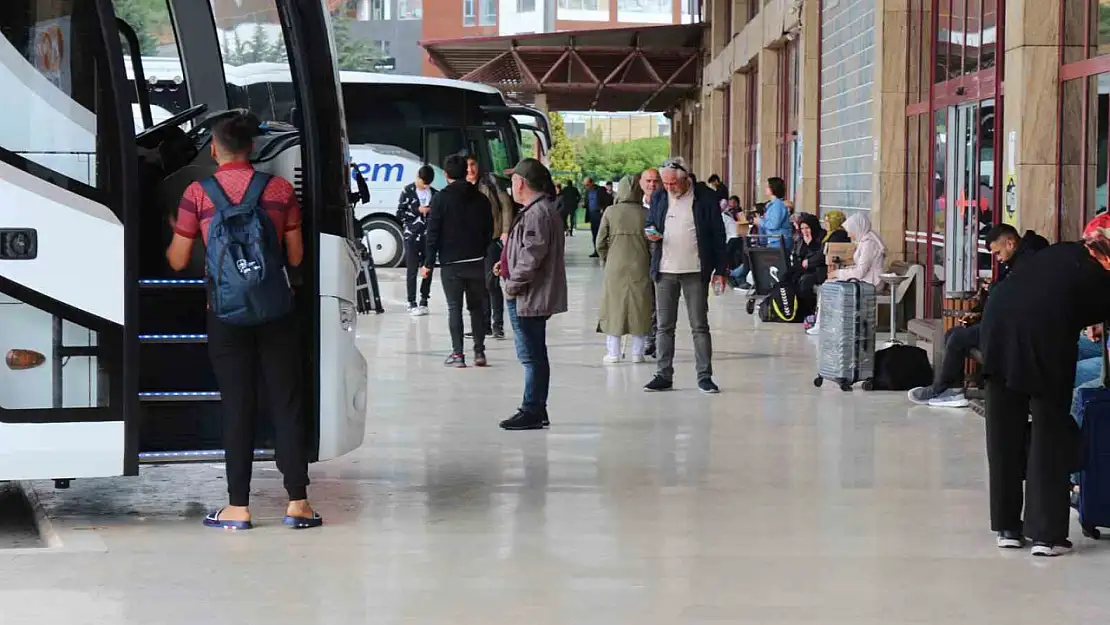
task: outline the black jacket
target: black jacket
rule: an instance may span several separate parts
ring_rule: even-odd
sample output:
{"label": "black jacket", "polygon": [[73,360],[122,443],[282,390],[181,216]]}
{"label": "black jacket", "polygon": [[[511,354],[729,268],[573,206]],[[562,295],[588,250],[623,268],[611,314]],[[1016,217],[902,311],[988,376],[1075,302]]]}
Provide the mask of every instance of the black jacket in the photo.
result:
{"label": "black jacket", "polygon": [[1073,385],[1077,358],[1077,336],[1085,328],[1110,318],[1110,275],[1091,257],[1083,243],[1059,243],[1022,259],[1019,265],[1010,270],[1005,280],[997,283],[986,303],[981,329],[980,345],[984,358],[984,375],[998,377],[1010,388],[1037,396],[1054,396],[1066,406]]}
{"label": "black jacket", "polygon": [[[427,216],[420,213],[419,209],[421,205],[414,182],[404,187],[400,196],[396,215],[403,225],[403,234],[406,241],[417,243],[423,242],[426,226]],[[437,193],[435,189],[429,186],[433,200]]]}
{"label": "black jacket", "polygon": [[484,259],[493,235],[493,221],[491,205],[485,195],[474,185],[462,180],[451,183],[433,198],[427,224],[425,266],[431,267],[438,263],[442,265],[473,259]]}
{"label": "black jacket", "polygon": [[[711,189],[695,186],[693,206],[697,244],[703,280],[708,283],[714,274],[721,276],[728,276],[728,259],[723,222],[718,201],[715,194]],[[661,189],[653,195],[645,226],[654,226],[666,238],[665,225],[669,204],[669,197],[666,190]],[[650,270],[653,280],[658,281],[663,246],[661,241],[652,247]]]}
{"label": "black jacket", "polygon": [[987,299],[1015,268],[1019,262],[1024,262],[1037,252],[1047,248],[1050,244],[1047,239],[1032,230],[1027,230],[1013,256],[1007,261],[999,262],[999,276],[990,286],[979,302],[973,307],[972,312],[980,314],[984,311]]}
{"label": "black jacket", "polygon": [[560,192],[557,202],[557,206],[561,215],[565,218],[572,212],[576,211],[581,201],[581,195],[577,188],[571,185],[567,185]]}

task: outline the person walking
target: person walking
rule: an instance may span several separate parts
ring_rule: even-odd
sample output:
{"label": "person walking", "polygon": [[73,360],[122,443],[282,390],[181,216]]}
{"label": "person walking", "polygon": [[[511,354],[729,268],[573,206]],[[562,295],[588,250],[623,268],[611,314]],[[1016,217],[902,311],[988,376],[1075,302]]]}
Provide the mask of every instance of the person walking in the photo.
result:
{"label": "person walking", "polygon": [[425,165],[419,169],[416,181],[404,187],[399,199],[397,215],[403,226],[403,232],[406,272],[406,287],[409,313],[413,316],[422,316],[427,315],[432,280],[430,276],[421,279],[419,305],[417,301],[417,276],[423,264],[425,249],[425,238],[427,215],[430,211],[431,201],[437,191],[431,185],[435,175],[432,167]]}
{"label": "person walking", "polygon": [[[250,162],[254,136],[258,135],[259,120],[250,114],[237,114],[216,124],[212,131],[211,155],[219,166],[213,177],[191,184],[185,191],[172,224],[174,235],[165,257],[176,272],[186,269],[197,237],[202,238],[211,258],[219,257],[233,246],[243,249],[228,225],[228,212],[233,206],[251,207],[266,233],[263,254],[247,251],[253,263],[266,262],[276,282],[265,280],[250,293],[234,292],[242,280],[224,280],[225,273],[218,262],[205,263],[209,281],[227,295],[221,302],[250,300],[265,303],[274,315],[285,304],[289,311],[276,318],[250,321],[238,316],[233,324],[228,319],[229,310],[210,304],[207,317],[208,349],[221,397],[223,415],[225,459],[229,505],[206,516],[204,526],[222,529],[247,530],[253,528],[249,501],[255,442],[255,426],[259,419],[259,396],[263,397],[275,431],[276,459],[289,500],[283,523],[295,529],[318,527],[324,522],[308,503],[307,488],[310,483],[304,436],[309,429],[304,421],[300,326],[285,268],[300,266],[304,256],[301,210],[292,183],[254,170]],[[259,311],[243,307],[256,315]],[[270,287],[263,294],[262,285]]]}
{"label": "person walking", "polygon": [[526,158],[515,167],[511,182],[513,195],[524,206],[513,222],[504,252],[495,270],[502,279],[518,357],[524,369],[524,386],[522,404],[514,416],[501,422],[500,427],[507,430],[523,430],[542,429],[550,424],[547,408],[551,371],[546,341],[547,323],[551,316],[567,311],[567,286],[565,262],[565,235],[560,217],[548,192],[554,187],[549,170],[536,159]]}
{"label": "person walking", "polygon": [[708,296],[711,281],[717,293],[723,292],[728,272],[726,246],[718,201],[714,192],[704,187],[696,188],[692,185],[684,159],[676,157],[666,161],[660,170],[664,191],[654,195],[646,222],[649,240],[657,242],[651,259],[651,271],[656,287],[658,365],[655,377],[644,387],[646,391],[665,391],[673,388],[673,364],[679,297],[684,297],[693,337],[699,390],[712,395],[720,391],[712,378],[712,343],[708,318]]}
{"label": "person walking", "polygon": [[440,266],[442,283],[448,310],[448,317],[453,351],[444,362],[446,366],[460,368],[466,367],[462,310],[464,298],[470,315],[474,346],[474,364],[482,368],[487,365],[484,341],[487,297],[485,262],[486,254],[494,231],[491,204],[477,186],[467,182],[467,160],[458,154],[447,157],[443,168],[449,184],[433,198],[427,222],[426,251],[422,275],[428,278],[437,262]]}
{"label": "person walking", "polygon": [[[662,183],[659,172],[656,168],[649,168],[640,175],[640,185],[643,192],[642,200],[644,221],[646,221],[654,195],[662,189]],[[652,296],[651,301],[651,326],[648,334],[645,339],[644,356],[651,357],[656,356],[657,309],[655,305],[655,282],[651,281]],[[649,254],[654,252],[655,242],[648,240]]]}
{"label": "person walking", "polygon": [[559,209],[565,221],[565,231],[568,236],[574,236],[575,223],[577,210],[581,202],[581,194],[570,179],[563,186],[559,193],[558,204]]}
{"label": "person walking", "polygon": [[645,219],[642,204],[643,191],[640,187],[639,176],[627,176],[619,182],[615,204],[607,209],[601,220],[597,244],[600,257],[604,265],[604,289],[601,303],[599,328],[606,335],[607,353],[602,362],[608,364],[619,363],[622,359],[622,340],[625,335],[630,335],[630,360],[635,363],[644,362],[645,336],[651,329],[653,291],[650,270],[651,257],[643,226]]}
{"label": "person walking", "polygon": [[491,208],[493,221],[493,235],[486,251],[484,266],[484,272],[488,297],[485,303],[484,325],[486,335],[499,339],[504,339],[504,299],[499,282],[493,277],[492,270],[493,265],[500,258],[502,245],[507,238],[507,234],[513,218],[514,206],[512,199],[503,191],[499,189],[492,177],[481,172],[476,155],[468,155],[467,160],[467,181],[476,186],[487,199]]}
{"label": "person walking", "polygon": [[597,236],[602,214],[610,202],[610,197],[604,188],[597,186],[589,176],[584,179],[585,194],[583,196],[583,204],[586,209],[586,216],[591,228],[591,233],[594,251],[589,258],[598,258],[596,243]]}

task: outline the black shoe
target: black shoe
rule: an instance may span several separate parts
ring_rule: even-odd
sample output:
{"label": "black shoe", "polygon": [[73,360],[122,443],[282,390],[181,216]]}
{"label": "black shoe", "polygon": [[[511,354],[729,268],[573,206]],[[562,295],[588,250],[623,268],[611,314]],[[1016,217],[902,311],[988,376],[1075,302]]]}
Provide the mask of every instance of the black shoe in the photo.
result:
{"label": "black shoe", "polygon": [[464,335],[465,338],[473,338],[473,332],[465,332]]}
{"label": "black shoe", "polygon": [[474,364],[478,367],[487,367],[488,363],[485,352],[484,350],[475,350]]}
{"label": "black shoe", "polygon": [[656,375],[651,381],[644,386],[644,390],[648,392],[671,391],[673,387],[673,382],[658,375]]}
{"label": "black shoe", "polygon": [[1066,554],[1072,550],[1073,545],[1069,540],[1065,539],[1061,541],[1056,541],[1051,543],[1039,541],[1033,543],[1031,555],[1041,557],[1054,557]]}
{"label": "black shoe", "polygon": [[444,362],[444,365],[448,367],[461,368],[465,368],[466,366],[465,355],[458,353],[450,355]]}
{"label": "black shoe", "polygon": [[490,335],[495,339],[499,340],[503,340],[507,337],[503,329],[495,329]]}
{"label": "black shoe", "polygon": [[997,539],[997,546],[1001,549],[1021,549],[1025,544],[1026,540],[1021,531],[1007,531],[998,532]]}
{"label": "black shoe", "polygon": [[645,357],[656,357],[656,347],[653,343],[645,347],[644,354]]}
{"label": "black shoe", "polygon": [[756,303],[755,299],[749,299],[746,304],[746,312],[750,315],[754,313]]}
{"label": "black shoe", "polygon": [[532,430],[541,430],[547,425],[544,415],[522,409],[520,409],[514,416],[501,422],[500,427],[505,430],[513,431]]}
{"label": "black shoe", "polygon": [[599,255],[596,251],[589,256],[589,258],[599,258]]}
{"label": "black shoe", "polygon": [[707,394],[716,394],[720,392],[719,387],[715,384],[711,378],[704,378],[698,381],[698,387],[701,392]]}

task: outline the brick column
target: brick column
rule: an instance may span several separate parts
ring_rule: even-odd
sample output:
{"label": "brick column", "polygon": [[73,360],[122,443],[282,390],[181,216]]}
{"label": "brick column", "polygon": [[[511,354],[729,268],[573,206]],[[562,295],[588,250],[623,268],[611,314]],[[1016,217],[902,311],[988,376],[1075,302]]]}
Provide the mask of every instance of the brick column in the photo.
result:
{"label": "brick column", "polygon": [[[1057,233],[1055,209],[1058,200],[1056,190],[1056,170],[1059,123],[1057,114],[1059,78],[1059,21],[1056,17],[1056,2],[1046,16],[1044,0],[1007,0],[1006,7],[1004,128],[1003,145],[1008,146],[1010,133],[1014,133],[1015,148],[1017,215],[1021,229],[1033,229],[1050,238],[1064,233]],[[1065,112],[1080,99],[1065,97]],[[1072,137],[1076,146],[1083,143],[1081,137]],[[1009,158],[1005,152],[1000,158]]]}
{"label": "brick column", "polygon": [[872,220],[873,226],[888,247],[888,261],[902,259],[905,226],[906,152],[905,112],[907,104],[908,81],[906,73],[908,51],[906,46],[909,21],[909,8],[907,0],[880,0],[876,12],[876,36],[873,134],[876,158],[872,183],[873,193]]}

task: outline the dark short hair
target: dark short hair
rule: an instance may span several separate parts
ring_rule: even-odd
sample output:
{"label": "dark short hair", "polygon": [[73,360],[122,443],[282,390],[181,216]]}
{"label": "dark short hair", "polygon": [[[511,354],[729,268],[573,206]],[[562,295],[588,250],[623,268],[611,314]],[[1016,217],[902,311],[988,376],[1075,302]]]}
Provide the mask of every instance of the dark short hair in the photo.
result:
{"label": "dark short hair", "polygon": [[467,174],[467,158],[459,155],[451,155],[446,158],[443,167],[446,177],[453,181],[464,180]]}
{"label": "dark short hair", "polygon": [[706,182],[709,183],[721,183],[722,181],[718,174],[712,174],[707,180]]}
{"label": "dark short hair", "polygon": [[1003,223],[995,226],[986,234],[985,241],[988,246],[1001,239],[1006,238],[1012,239],[1016,242],[1020,242],[1021,237],[1018,231],[1011,225]]}
{"label": "dark short hair", "polygon": [[431,185],[435,177],[434,169],[429,165],[424,165],[419,168],[417,176],[421,180],[427,185]]}
{"label": "dark short hair", "polygon": [[523,178],[528,187],[534,191],[551,194],[555,188],[549,169],[539,161],[533,158],[524,158],[513,169],[513,173]]}
{"label": "dark short hair", "polygon": [[766,202],[757,202],[754,207],[756,214],[760,215],[764,215],[766,211]]}
{"label": "dark short hair", "polygon": [[786,183],[781,177],[772,177],[767,180],[769,188],[774,196],[779,199],[784,199],[786,194]]}
{"label": "dark short hair", "polygon": [[738,206],[740,203],[740,199],[737,195],[733,195],[728,198],[729,201],[735,200]]}
{"label": "dark short hair", "polygon": [[236,155],[250,154],[253,148],[253,138],[259,135],[260,121],[255,115],[246,111],[242,111],[217,123],[212,130],[213,139],[220,148]]}

